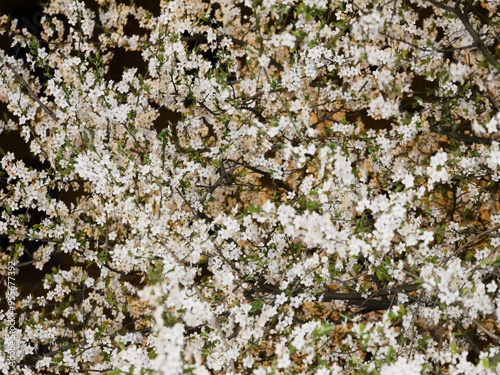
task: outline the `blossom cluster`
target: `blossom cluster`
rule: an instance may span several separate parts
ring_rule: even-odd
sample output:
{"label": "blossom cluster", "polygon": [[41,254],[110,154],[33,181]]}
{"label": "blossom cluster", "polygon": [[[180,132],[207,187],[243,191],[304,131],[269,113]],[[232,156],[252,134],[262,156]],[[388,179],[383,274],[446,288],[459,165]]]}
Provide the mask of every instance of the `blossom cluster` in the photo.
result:
{"label": "blossom cluster", "polygon": [[[0,157],[0,235],[3,241],[0,261],[4,266],[16,258],[16,281],[32,273],[42,275],[36,288],[21,285],[15,306],[17,336],[16,367],[9,367],[5,353],[0,354],[0,369],[3,373],[216,374],[494,374],[500,367],[500,202],[500,147],[497,136],[500,129],[500,3],[493,1],[263,0],[161,1],[159,10],[110,0],[48,1],[38,36],[16,28],[16,22],[1,16],[0,29],[8,30],[14,47],[26,52],[21,57],[0,49],[0,101],[7,114],[0,122],[0,133],[17,133],[33,157],[27,161],[9,149]],[[7,317],[0,310],[0,348],[7,338]]]}

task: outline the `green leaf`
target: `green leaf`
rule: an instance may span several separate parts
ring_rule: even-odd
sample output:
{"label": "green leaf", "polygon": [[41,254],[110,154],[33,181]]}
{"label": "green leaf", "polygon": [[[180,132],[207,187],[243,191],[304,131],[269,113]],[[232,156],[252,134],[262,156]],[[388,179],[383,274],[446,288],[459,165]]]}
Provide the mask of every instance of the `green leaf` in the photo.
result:
{"label": "green leaf", "polygon": [[327,336],[331,335],[334,330],[334,326],[332,325],[327,324],[323,322],[322,322],[320,327],[315,328],[313,332],[312,333],[313,337],[318,338],[323,336]]}
{"label": "green leaf", "polygon": [[261,212],[261,207],[257,206],[250,206],[246,207],[244,211],[247,213],[257,213]]}
{"label": "green leaf", "polygon": [[483,358],[482,363],[483,367],[487,369],[489,368],[489,360],[487,358]]}
{"label": "green leaf", "polygon": [[490,368],[496,368],[500,363],[500,353],[498,353],[493,356],[494,357],[490,357],[488,361],[489,363]]}
{"label": "green leaf", "polygon": [[308,201],[306,204],[306,208],[310,211],[314,211],[320,208],[321,206],[320,204],[315,201]]}
{"label": "green leaf", "polygon": [[446,83],[448,81],[449,77],[449,71],[445,70],[438,73],[438,78],[444,82],[442,83]]}
{"label": "green leaf", "polygon": [[257,299],[256,301],[252,303],[250,313],[255,313],[260,312],[264,304],[264,301],[260,299]]}
{"label": "green leaf", "polygon": [[459,351],[457,346],[455,342],[454,341],[451,345],[451,352],[454,353],[458,353]]}

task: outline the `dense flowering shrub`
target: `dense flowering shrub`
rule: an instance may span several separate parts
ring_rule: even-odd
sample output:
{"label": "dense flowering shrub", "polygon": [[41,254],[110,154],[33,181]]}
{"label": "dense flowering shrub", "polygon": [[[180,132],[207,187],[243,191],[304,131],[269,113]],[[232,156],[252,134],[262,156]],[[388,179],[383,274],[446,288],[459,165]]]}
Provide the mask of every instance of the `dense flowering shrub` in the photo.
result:
{"label": "dense flowering shrub", "polygon": [[[17,284],[30,272],[43,273],[37,293],[20,285],[10,311],[6,303],[0,315],[0,367],[4,373],[215,374],[496,374],[500,360],[500,248],[500,148],[496,138],[500,129],[500,3],[492,0],[302,0],[162,1],[158,12],[109,0],[83,1],[52,0],[46,5],[38,35],[18,30],[15,20],[2,16],[0,29],[24,55],[0,51],[0,98],[6,114],[0,124],[1,133],[19,132],[38,162],[31,165],[7,151],[1,158],[1,189],[2,283],[7,286],[8,264],[14,264]],[[126,54],[140,56],[140,64],[127,65]],[[55,258],[66,261],[52,267]]]}

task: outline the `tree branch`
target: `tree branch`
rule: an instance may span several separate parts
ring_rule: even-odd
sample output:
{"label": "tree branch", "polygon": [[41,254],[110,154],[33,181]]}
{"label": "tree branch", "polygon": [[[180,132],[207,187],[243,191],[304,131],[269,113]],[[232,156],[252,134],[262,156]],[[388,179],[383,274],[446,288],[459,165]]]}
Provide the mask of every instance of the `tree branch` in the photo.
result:
{"label": "tree branch", "polygon": [[496,59],[489,51],[484,44],[480,37],[477,33],[473,28],[469,21],[467,14],[462,12],[458,6],[459,2],[457,2],[454,13],[456,14],[463,24],[465,28],[473,39],[476,46],[490,64],[496,69],[500,72],[500,63]]}
{"label": "tree branch", "polygon": [[4,61],[4,64],[13,72],[15,76],[26,90],[27,90],[30,97],[37,102],[40,106],[53,120],[57,122],[58,120],[54,112],[51,110],[43,103],[41,101],[36,94],[35,94],[21,75],[17,73],[17,72],[11,65],[8,61]]}

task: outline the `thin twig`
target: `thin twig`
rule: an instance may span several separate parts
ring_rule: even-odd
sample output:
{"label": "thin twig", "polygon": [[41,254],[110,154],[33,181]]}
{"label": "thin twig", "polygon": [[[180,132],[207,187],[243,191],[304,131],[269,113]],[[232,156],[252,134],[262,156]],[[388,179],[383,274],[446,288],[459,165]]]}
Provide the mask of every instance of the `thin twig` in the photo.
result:
{"label": "thin twig", "polygon": [[445,265],[449,260],[458,254],[463,250],[471,245],[476,241],[482,237],[486,235],[499,229],[500,229],[500,225],[497,225],[497,226],[487,230],[480,233],[463,245],[461,246],[457,249],[450,255],[446,258],[444,259],[441,265]]}
{"label": "thin twig", "polygon": [[[210,224],[212,223],[212,219],[209,218],[204,212],[200,211],[194,209],[184,196],[180,190],[176,188],[177,193],[179,194],[185,203],[193,214],[200,219],[204,219]],[[241,276],[242,272],[236,267],[235,263],[230,260],[222,253],[222,249],[220,247],[216,242],[214,238],[210,237],[211,240],[214,245],[218,255],[222,258],[223,261],[227,264],[237,273]],[[236,243],[230,238],[225,241],[230,242]],[[221,229],[217,226],[214,227],[217,230]]]}
{"label": "thin twig", "polygon": [[[218,333],[221,339],[223,346],[228,353],[230,348],[229,346],[227,338],[224,333],[216,317],[212,316],[210,320],[213,327]],[[193,288],[201,301],[205,302],[206,300],[198,286],[195,280],[192,284]],[[177,256],[174,252],[171,251],[168,247],[164,245],[164,247],[176,261],[181,267],[186,267]],[[233,359],[230,360],[230,366],[234,374],[236,372],[236,368]]]}
{"label": "thin twig", "polygon": [[12,66],[8,61],[4,61],[4,64],[11,70],[22,85],[28,92],[29,96],[38,103],[43,110],[55,121],[57,122],[58,121],[57,117],[54,112],[45,105],[38,97],[33,91],[28,84],[24,79]]}
{"label": "thin twig", "polygon": [[479,328],[488,336],[498,342],[500,342],[500,336],[497,335],[488,330],[488,329],[475,319],[472,319],[473,323]]}
{"label": "thin twig", "polygon": [[481,350],[471,337],[469,335],[467,331],[458,320],[454,320],[454,322],[457,327],[460,331],[462,335],[477,355],[479,355],[481,351]]}
{"label": "thin twig", "polygon": [[455,13],[463,24],[465,28],[474,41],[477,47],[482,54],[491,65],[495,68],[500,71],[500,65],[498,61],[490,52],[485,45],[478,34],[473,28],[469,21],[467,13],[463,13],[460,9],[457,2],[457,4]]}

